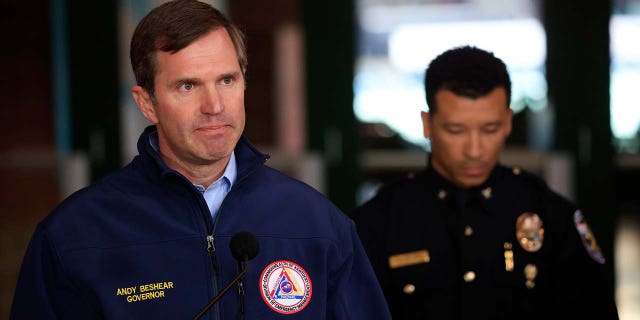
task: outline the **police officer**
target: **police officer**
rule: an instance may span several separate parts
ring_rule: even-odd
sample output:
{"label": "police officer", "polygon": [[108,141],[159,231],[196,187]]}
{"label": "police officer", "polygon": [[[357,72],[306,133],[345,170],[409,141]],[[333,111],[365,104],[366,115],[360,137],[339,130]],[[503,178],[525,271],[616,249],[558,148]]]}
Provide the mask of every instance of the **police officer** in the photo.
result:
{"label": "police officer", "polygon": [[508,168],[497,163],[511,128],[512,112],[509,106],[511,87],[505,64],[491,53],[475,47],[465,46],[446,51],[433,60],[426,71],[425,84],[429,112],[421,112],[424,134],[431,144],[431,152],[426,170],[383,187],[375,197],[356,210],[354,217],[360,235],[395,319],[618,319],[611,285],[605,275],[605,259],[581,211],[571,202],[550,190],[541,179],[518,168]]}

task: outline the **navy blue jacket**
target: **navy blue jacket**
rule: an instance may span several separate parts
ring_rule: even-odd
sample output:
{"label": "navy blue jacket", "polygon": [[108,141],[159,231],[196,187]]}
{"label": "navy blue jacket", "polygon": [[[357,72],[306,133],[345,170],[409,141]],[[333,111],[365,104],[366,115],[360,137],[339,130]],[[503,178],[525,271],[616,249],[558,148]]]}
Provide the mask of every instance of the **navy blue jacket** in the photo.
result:
{"label": "navy blue jacket", "polygon": [[239,267],[229,250],[230,237],[243,230],[256,234],[261,250],[249,264],[243,283],[244,299],[235,286],[202,319],[234,319],[242,308],[245,319],[389,319],[384,298],[351,220],[314,189],[264,165],[268,157],[254,149],[243,136],[235,148],[238,176],[214,221],[202,196],[184,176],[165,166],[149,143],[148,135],[156,129],[151,125],[141,136],[138,143],[139,154],[129,165],[69,197],[38,225],[25,256],[17,285],[10,319],[190,319],[238,273]]}
{"label": "navy blue jacket", "polygon": [[477,187],[461,189],[445,179],[430,166],[424,171],[383,187],[377,195],[358,209],[354,217],[358,231],[385,294],[394,319],[469,319],[480,320],[517,319],[521,320],[556,319],[618,319],[611,282],[606,273],[604,258],[580,210],[571,202],[550,190],[542,179],[517,168],[510,168],[498,165],[486,182]]}

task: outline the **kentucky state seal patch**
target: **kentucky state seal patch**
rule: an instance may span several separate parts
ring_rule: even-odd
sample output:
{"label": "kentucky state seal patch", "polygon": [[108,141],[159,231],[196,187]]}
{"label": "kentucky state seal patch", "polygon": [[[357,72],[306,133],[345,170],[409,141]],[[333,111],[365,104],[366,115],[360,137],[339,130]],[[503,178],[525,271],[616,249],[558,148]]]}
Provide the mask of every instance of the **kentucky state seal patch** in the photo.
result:
{"label": "kentucky state seal patch", "polygon": [[260,291],[263,299],[270,308],[279,313],[284,314],[293,314],[301,311],[307,306],[311,299],[312,295],[312,282],[306,270],[296,263],[288,260],[280,260],[271,263],[264,269],[261,275]]}

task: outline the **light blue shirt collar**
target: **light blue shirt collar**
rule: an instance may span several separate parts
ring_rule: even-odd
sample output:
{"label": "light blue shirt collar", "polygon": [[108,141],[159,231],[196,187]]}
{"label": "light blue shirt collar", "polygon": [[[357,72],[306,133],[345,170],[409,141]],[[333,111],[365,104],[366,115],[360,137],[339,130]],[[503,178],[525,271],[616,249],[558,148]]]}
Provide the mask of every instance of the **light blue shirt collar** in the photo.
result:
{"label": "light blue shirt collar", "polygon": [[220,179],[226,178],[230,186],[234,186],[233,185],[237,177],[237,167],[236,162],[235,153],[236,152],[232,151],[229,161],[221,178],[219,178],[216,182],[222,180]]}
{"label": "light blue shirt collar", "polygon": [[226,196],[229,192],[235,181],[237,176],[237,168],[235,156],[235,152],[232,152],[229,162],[227,165],[223,174],[219,179],[214,182],[206,189],[201,185],[193,184],[203,196],[206,203],[210,211],[212,218],[215,218]]}
{"label": "light blue shirt collar", "polygon": [[[215,217],[224,199],[237,179],[237,165],[234,151],[232,151],[229,161],[222,176],[214,182],[206,189],[201,185],[193,184],[196,188],[203,196],[212,216]],[[149,135],[149,140],[150,144],[157,153],[158,150],[158,142],[157,131]]]}

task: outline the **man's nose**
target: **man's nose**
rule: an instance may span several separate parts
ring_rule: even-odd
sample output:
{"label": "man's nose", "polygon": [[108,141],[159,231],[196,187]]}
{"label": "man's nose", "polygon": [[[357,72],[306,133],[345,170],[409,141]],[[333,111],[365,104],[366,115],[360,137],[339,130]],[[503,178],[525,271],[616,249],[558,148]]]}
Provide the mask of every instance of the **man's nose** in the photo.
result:
{"label": "man's nose", "polygon": [[201,102],[201,112],[204,114],[218,114],[224,110],[224,106],[220,95],[214,86],[213,88],[208,88],[204,93]]}
{"label": "man's nose", "polygon": [[470,133],[469,135],[467,144],[465,148],[465,153],[467,157],[475,159],[481,157],[483,152],[483,147],[482,140],[479,133]]}

